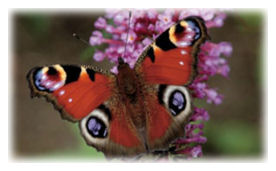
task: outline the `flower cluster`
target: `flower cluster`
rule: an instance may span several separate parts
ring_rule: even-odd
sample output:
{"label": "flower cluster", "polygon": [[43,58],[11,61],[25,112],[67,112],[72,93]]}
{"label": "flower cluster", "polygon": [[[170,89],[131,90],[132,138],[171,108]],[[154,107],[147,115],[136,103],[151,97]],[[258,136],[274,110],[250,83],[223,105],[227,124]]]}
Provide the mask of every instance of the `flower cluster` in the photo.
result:
{"label": "flower cluster", "polygon": [[206,96],[208,104],[209,103],[220,104],[222,101],[223,96],[217,93],[215,89],[211,88],[209,88],[206,82],[207,82],[210,76],[213,76],[217,74],[222,75],[222,76],[227,78],[230,70],[226,59],[220,56],[224,56],[228,57],[231,55],[232,51],[232,46],[229,44],[231,43],[223,42],[216,44],[211,42],[207,42],[201,46],[201,50],[199,54],[198,55],[199,62],[198,63],[198,70],[199,74],[198,76],[189,87],[192,91],[193,92],[193,96],[197,98],[202,99]]}
{"label": "flower cluster", "polygon": [[[207,9],[171,9],[160,12],[153,9],[151,10],[131,10],[132,15],[130,20],[130,13],[126,10],[109,10],[104,17],[99,17],[93,25],[99,30],[93,31],[92,35],[90,38],[90,44],[93,46],[107,45],[104,51],[97,50],[94,54],[93,58],[97,61],[101,61],[106,58],[115,63],[117,63],[120,56],[132,67],[133,67],[137,59],[145,47],[151,43],[157,36],[178,21],[192,15],[195,16],[200,16],[205,22],[207,28],[218,27],[222,27],[226,14],[220,11]],[[189,88],[194,98],[204,99],[205,98],[208,103],[221,104],[223,96],[217,93],[216,89],[210,88],[207,84],[209,77],[219,74],[227,78],[230,70],[226,58],[230,56],[232,51],[232,47],[230,43],[226,42],[214,43],[209,41],[202,45],[198,57],[198,75],[193,82],[188,88]],[[179,154],[183,154],[189,157],[198,157],[202,155],[201,144],[206,142],[208,140],[203,135],[203,122],[208,120],[209,118],[208,112],[204,109],[198,108],[195,107],[193,115],[189,119],[189,123],[185,126],[186,136],[176,141],[174,144],[176,146],[175,153]],[[112,71],[116,73],[117,71],[115,66]]]}

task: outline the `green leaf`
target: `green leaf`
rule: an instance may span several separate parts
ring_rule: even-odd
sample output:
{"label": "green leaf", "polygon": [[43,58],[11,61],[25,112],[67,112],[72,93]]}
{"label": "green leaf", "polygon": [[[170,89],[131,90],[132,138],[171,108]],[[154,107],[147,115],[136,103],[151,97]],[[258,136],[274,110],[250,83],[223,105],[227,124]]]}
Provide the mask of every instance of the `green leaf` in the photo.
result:
{"label": "green leaf", "polygon": [[103,37],[107,39],[112,39],[112,34],[109,33],[104,30],[102,30]]}
{"label": "green leaf", "polygon": [[91,47],[93,46],[89,47],[88,47],[85,49],[83,51],[80,55],[81,60],[85,61],[88,60],[92,60],[94,54],[97,48],[96,47],[96,46]]}
{"label": "green leaf", "polygon": [[113,20],[114,19],[108,19],[107,22],[107,24],[115,26],[115,24]]}
{"label": "green leaf", "polygon": [[27,26],[31,33],[41,37],[47,36],[48,32],[49,32],[50,22],[50,18],[48,16],[40,14],[29,14],[26,16]]}

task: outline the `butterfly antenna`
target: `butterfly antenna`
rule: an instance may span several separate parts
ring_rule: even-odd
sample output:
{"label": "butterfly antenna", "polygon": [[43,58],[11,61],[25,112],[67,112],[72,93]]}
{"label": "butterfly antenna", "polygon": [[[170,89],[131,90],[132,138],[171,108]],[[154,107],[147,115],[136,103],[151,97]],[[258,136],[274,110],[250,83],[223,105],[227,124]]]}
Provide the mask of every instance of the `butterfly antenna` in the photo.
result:
{"label": "butterfly antenna", "polygon": [[125,46],[123,56],[122,57],[126,56],[125,55],[128,42],[129,32],[130,27],[131,15],[131,10],[129,13],[129,18],[128,22],[127,33]]}
{"label": "butterfly antenna", "polygon": [[71,35],[85,44],[89,46],[91,46],[88,42],[75,33],[74,33]]}

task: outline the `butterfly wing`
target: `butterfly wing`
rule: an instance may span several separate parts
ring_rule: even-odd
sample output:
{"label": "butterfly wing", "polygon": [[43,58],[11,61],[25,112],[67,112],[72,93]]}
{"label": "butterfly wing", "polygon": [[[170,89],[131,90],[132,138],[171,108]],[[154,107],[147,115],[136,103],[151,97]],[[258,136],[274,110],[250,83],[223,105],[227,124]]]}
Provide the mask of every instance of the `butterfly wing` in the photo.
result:
{"label": "butterfly wing", "polygon": [[114,79],[112,75],[104,75],[96,71],[91,68],[83,66],[67,65],[51,65],[53,66],[36,67],[30,71],[27,77],[31,91],[31,96],[42,96],[46,97],[48,101],[52,102],[56,108],[60,111],[63,117],[71,121],[77,121],[81,119],[111,96],[112,83]]}
{"label": "butterfly wing", "polygon": [[[80,126],[81,132],[87,143],[88,144],[103,152],[107,157],[116,157],[114,156],[123,157],[127,157],[134,156],[141,153],[146,152],[146,148],[144,145],[142,138],[138,133],[136,128],[133,123],[128,112],[127,106],[123,102],[118,99],[118,95],[114,94],[114,95],[110,100],[103,104],[92,112],[87,116],[80,122]],[[102,120],[102,123],[99,121]]]}
{"label": "butterfly wing", "polygon": [[156,87],[152,94],[146,97],[146,101],[151,104],[147,106],[148,113],[147,116],[147,130],[148,144],[150,149],[161,149],[166,147],[173,140],[180,136],[184,136],[184,131],[183,127],[192,110],[191,98],[187,89],[184,85],[188,85],[193,80],[197,73],[197,53],[201,44],[208,38],[206,28],[202,19],[198,17],[188,17],[168,29],[159,36],[156,41],[149,45],[138,59],[134,69],[137,73],[141,74],[146,85],[147,84]]}
{"label": "butterfly wing", "polygon": [[193,80],[197,73],[196,66],[197,68],[197,53],[201,44],[205,41],[208,36],[206,30],[206,28],[202,19],[198,17],[189,17],[176,24],[171,27],[164,32],[148,47],[145,50],[139,58],[135,66],[135,68],[139,73],[143,73],[146,83],[157,84],[180,85],[187,85]]}
{"label": "butterfly wing", "polygon": [[148,105],[147,109],[149,112],[147,116],[147,132],[148,146],[151,152],[152,151],[166,149],[170,143],[178,137],[184,136],[185,134],[183,127],[188,118],[191,113],[192,109],[191,99],[188,90],[184,86],[166,85],[159,85],[155,90],[153,96],[147,96]]}
{"label": "butterfly wing", "polygon": [[126,105],[122,104],[118,99],[118,95],[115,83],[116,79],[114,75],[108,72],[103,72],[96,68],[92,68],[88,66],[62,65],[53,65],[51,66],[37,67],[31,70],[27,76],[31,91],[31,96],[42,96],[46,97],[48,101],[52,102],[57,109],[61,112],[63,118],[67,119],[74,122],[79,121],[80,130],[84,138],[88,144],[103,152],[108,156],[113,155],[121,155],[119,156],[135,154],[145,151],[140,139],[133,126],[129,121],[128,115],[126,115]]}

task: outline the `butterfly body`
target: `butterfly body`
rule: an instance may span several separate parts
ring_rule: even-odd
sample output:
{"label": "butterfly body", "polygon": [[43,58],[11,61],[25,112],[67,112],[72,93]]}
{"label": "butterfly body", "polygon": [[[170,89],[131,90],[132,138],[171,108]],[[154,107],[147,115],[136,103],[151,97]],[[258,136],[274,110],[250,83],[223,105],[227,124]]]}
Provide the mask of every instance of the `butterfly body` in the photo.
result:
{"label": "butterfly body", "polygon": [[31,70],[27,77],[31,90],[33,96],[43,96],[52,102],[57,109],[61,112],[63,117],[71,121],[79,122],[81,133],[88,144],[103,152],[107,156],[133,156],[144,153],[150,153],[158,150],[167,149],[169,144],[179,137],[185,136],[184,126],[192,111],[192,104],[190,95],[188,89],[184,86],[191,83],[197,72],[196,67],[196,57],[199,47],[207,38],[206,28],[202,19],[197,17],[189,17],[172,26],[163,33],[150,45],[146,48],[137,61],[133,69],[119,57],[118,74],[116,75],[108,71],[104,71],[93,66],[57,65],[38,67]]}
{"label": "butterfly body", "polygon": [[133,103],[137,101],[137,94],[141,88],[142,84],[141,80],[139,80],[139,76],[137,76],[134,70],[130,68],[128,64],[126,63],[120,63],[118,67],[118,75],[116,81],[119,92],[123,97],[122,96],[122,100],[130,100],[131,103]]}

